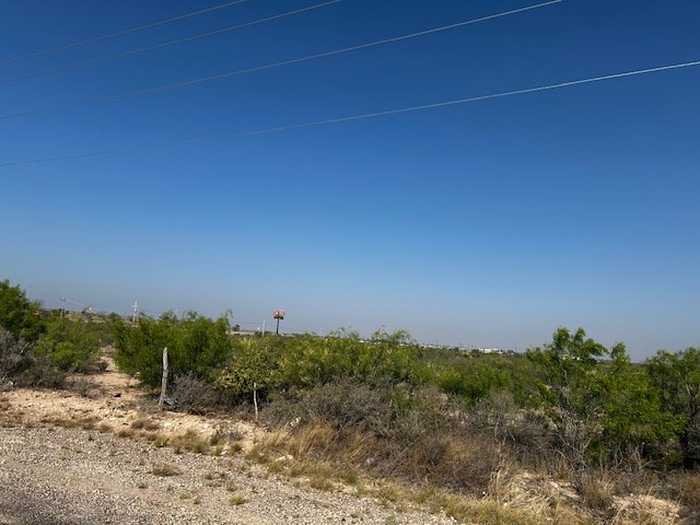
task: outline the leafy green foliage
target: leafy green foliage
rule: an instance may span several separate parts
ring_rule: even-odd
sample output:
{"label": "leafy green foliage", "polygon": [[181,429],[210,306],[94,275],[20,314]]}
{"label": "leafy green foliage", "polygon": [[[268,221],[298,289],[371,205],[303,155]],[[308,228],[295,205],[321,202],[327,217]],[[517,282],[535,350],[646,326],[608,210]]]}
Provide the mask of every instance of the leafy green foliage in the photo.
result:
{"label": "leafy green foliage", "polygon": [[579,329],[573,334],[567,329],[561,328],[554,333],[553,342],[542,348],[538,348],[528,351],[527,357],[535,366],[539,380],[537,385],[544,404],[563,410],[583,414],[593,408],[589,403],[589,398],[592,393],[590,388],[592,384],[599,359],[610,354],[606,348],[592,339],[586,337],[585,330]]}
{"label": "leafy green foliage", "polygon": [[65,377],[64,373],[57,368],[47,357],[35,354],[35,345],[15,338],[11,333],[0,327],[0,390],[12,386],[50,388],[59,388],[63,386]]}
{"label": "leafy green foliage", "polygon": [[228,335],[229,325],[226,319],[211,320],[195,313],[190,313],[179,319],[172,314],[165,314],[159,319],[140,319],[137,326],[131,326],[123,322],[116,322],[115,327],[115,344],[117,351],[115,358],[119,367],[126,372],[136,375],[146,384],[154,387],[160,385],[162,370],[162,354],[164,347],[168,348],[172,377],[190,372],[196,377],[213,381],[217,372],[224,364],[230,354],[231,342]]}
{"label": "leafy green foliage", "polygon": [[473,405],[497,392],[507,391],[523,406],[531,405],[535,389],[533,381],[533,368],[531,362],[519,355],[511,356],[463,354],[452,351],[447,355],[443,352],[431,352],[422,358],[425,368],[423,372],[425,382],[435,384],[445,392],[457,396],[469,405]]}
{"label": "leafy green foliage", "polygon": [[587,337],[582,328],[573,333],[563,328],[554,333],[552,344],[529,351],[527,355],[538,371],[537,385],[544,408],[557,430],[557,434],[564,448],[575,462],[585,464],[593,453],[601,461],[608,458],[620,458],[651,443],[661,444],[672,438],[677,427],[677,420],[663,409],[658,392],[652,387],[644,370],[632,365],[624,345],[619,343],[610,349]]}
{"label": "leafy green foliage", "polygon": [[217,380],[220,386],[236,395],[247,395],[252,393],[254,384],[262,393],[273,388],[308,388],[329,383],[338,379],[350,379],[373,385],[380,384],[419,383],[421,366],[418,361],[419,349],[415,344],[411,344],[404,332],[392,334],[376,332],[369,341],[362,341],[357,334],[339,332],[327,337],[321,338],[309,335],[285,338],[273,337],[237,340],[233,344],[232,358]]}
{"label": "leafy green foliage", "polygon": [[682,352],[672,353],[663,350],[647,361],[646,366],[651,382],[655,387],[661,398],[664,409],[677,417],[680,421],[680,443],[685,465],[691,467],[700,463],[700,348],[690,348]]}
{"label": "leafy green foliage", "polygon": [[247,396],[255,390],[260,390],[263,395],[269,390],[278,386],[281,382],[280,358],[282,345],[277,344],[281,339],[264,338],[256,339],[250,339],[236,340],[234,347],[233,355],[225,369],[218,375],[217,386],[234,396]]}
{"label": "leafy green foliage", "polygon": [[[394,334],[379,331],[366,341],[354,333],[337,332],[329,336],[247,337],[232,335],[227,319],[211,320],[193,313],[179,319],[169,313],[157,320],[143,319],[134,326],[117,321],[115,335],[116,361],[122,369],[139,377],[148,386],[160,385],[162,349],[168,346],[174,377],[187,377],[188,390],[206,391],[210,399],[250,401],[254,390],[263,404],[293,392],[301,400],[304,392],[319,391],[326,385],[361,385],[370,391],[393,392],[389,405],[400,414],[402,405],[415,414],[415,394],[430,387],[467,410],[476,411],[469,419],[482,428],[491,426],[496,435],[507,429],[506,440],[552,448],[577,465],[620,463],[631,457],[645,457],[672,463],[678,442],[688,458],[694,448],[696,428],[700,448],[700,387],[698,351],[692,349],[682,354],[661,354],[644,365],[633,365],[623,344],[608,348],[587,336],[582,329],[572,332],[563,328],[555,331],[551,343],[528,351],[526,355],[488,355],[422,348],[401,331]],[[493,399],[509,400],[495,415]],[[343,403],[336,405],[334,418],[342,420]]]}
{"label": "leafy green foliage", "polygon": [[0,281],[0,326],[9,332],[15,337],[23,340],[32,342],[37,340],[44,330],[43,323],[40,316],[40,306],[38,302],[30,301],[26,296],[25,292],[18,286],[12,286],[8,280]]}
{"label": "leafy green foliage", "polygon": [[280,366],[283,383],[288,386],[307,387],[327,383],[338,378],[357,379],[370,384],[382,383],[417,382],[417,365],[418,348],[409,342],[404,332],[389,334],[381,331],[375,333],[369,341],[363,341],[355,334],[337,334],[321,339],[310,336],[296,338],[288,344],[281,356]]}
{"label": "leafy green foliage", "polygon": [[47,356],[62,371],[87,372],[95,362],[99,349],[99,338],[90,328],[89,323],[82,321],[76,321],[60,318],[47,321],[46,326],[46,332],[39,340],[36,346],[37,355]]}

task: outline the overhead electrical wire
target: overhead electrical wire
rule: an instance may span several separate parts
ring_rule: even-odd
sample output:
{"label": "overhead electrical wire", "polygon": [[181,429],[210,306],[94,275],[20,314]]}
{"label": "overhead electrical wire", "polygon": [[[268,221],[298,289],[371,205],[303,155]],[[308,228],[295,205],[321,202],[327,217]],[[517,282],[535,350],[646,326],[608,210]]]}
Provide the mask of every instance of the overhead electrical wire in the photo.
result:
{"label": "overhead electrical wire", "polygon": [[224,27],[219,29],[167,41],[155,45],[130,49],[102,57],[95,57],[76,61],[29,75],[8,80],[6,83],[17,82],[73,70],[78,66],[103,62],[109,60],[132,56],[180,44],[193,42],[226,33],[237,31],[257,25],[282,19],[288,17],[302,14],[340,3],[343,0],[332,0],[262,18],[248,22]]}
{"label": "overhead electrical wire", "polygon": [[183,14],[132,27],[126,29],[73,42],[60,46],[36,51],[26,55],[14,57],[3,57],[0,62],[14,62],[37,56],[56,54],[67,50],[83,46],[87,44],[125,36],[134,33],[150,29],[189,18],[206,14],[250,1],[251,0],[235,0],[201,9]]}
{"label": "overhead electrical wire", "polygon": [[[632,77],[665,71],[685,69],[700,66],[700,59],[687,62],[665,65],[574,80],[521,89],[505,91],[421,105],[346,116],[328,119],[261,129],[232,133],[233,137],[245,137],[286,132],[295,130],[376,118],[430,110],[507,97],[537,93],[617,79]],[[81,159],[129,152],[146,147],[152,149],[158,145],[117,149],[113,150],[47,158],[0,163],[0,168],[46,162]],[[182,139],[178,142],[194,142],[212,139],[211,135],[207,135]]]}
{"label": "overhead electrical wire", "polygon": [[[253,73],[282,66],[296,64],[370,48],[391,44],[456,29],[470,25],[501,18],[550,6],[561,4],[564,0],[552,0],[520,8],[480,17],[399,36],[382,39],[348,47],[277,62],[227,72],[205,77],[157,86],[150,88],[130,91],[118,94],[92,97],[83,100],[98,103],[107,102],[133,96],[145,95],[168,90],[186,87],[229,78],[234,76]],[[62,111],[61,107],[56,109],[46,109],[28,110],[0,115],[0,120],[4,120],[58,111]]]}

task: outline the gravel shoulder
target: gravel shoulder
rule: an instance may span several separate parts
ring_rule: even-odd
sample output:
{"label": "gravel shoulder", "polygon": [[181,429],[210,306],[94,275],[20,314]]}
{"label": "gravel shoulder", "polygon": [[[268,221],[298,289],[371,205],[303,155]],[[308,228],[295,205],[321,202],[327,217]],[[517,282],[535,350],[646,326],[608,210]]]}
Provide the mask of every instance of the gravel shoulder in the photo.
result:
{"label": "gravel shoulder", "polygon": [[[397,523],[451,523],[446,519],[419,513],[398,513],[373,500],[342,493],[330,493],[297,486],[287,480],[268,476],[264,471],[242,459],[176,453],[170,448],[155,448],[146,444],[105,434],[83,430],[39,427],[0,428],[0,524],[85,524],[108,523],[131,524],[280,524],[359,523],[374,524]],[[166,477],[153,474],[153,468],[163,465],[176,468],[180,474]]]}
{"label": "gravel shoulder", "polygon": [[[400,512],[372,498],[355,495],[351,490],[318,491],[303,483],[271,474],[263,467],[245,459],[244,454],[213,456],[180,451],[169,447],[158,448],[148,441],[119,437],[119,429],[127,429],[146,412],[160,425],[161,431],[176,432],[192,429],[204,435],[222,428],[234,428],[244,436],[243,443],[252,443],[262,430],[243,422],[227,419],[154,411],[151,403],[129,378],[113,370],[91,377],[99,393],[87,397],[69,392],[17,390],[0,394],[0,525],[165,524],[305,524],[339,523],[356,524],[445,524],[454,522],[448,518],[415,511]],[[101,432],[94,428],[64,428],[50,424],[53,418],[87,418],[108,424],[114,430]],[[154,475],[154,470],[164,466],[175,475]]]}

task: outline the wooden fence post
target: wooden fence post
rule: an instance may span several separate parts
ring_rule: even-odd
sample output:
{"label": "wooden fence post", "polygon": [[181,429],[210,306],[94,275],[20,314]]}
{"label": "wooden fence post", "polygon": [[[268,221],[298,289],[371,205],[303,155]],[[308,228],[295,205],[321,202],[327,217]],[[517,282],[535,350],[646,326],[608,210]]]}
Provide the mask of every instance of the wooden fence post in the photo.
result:
{"label": "wooden fence post", "polygon": [[257,392],[257,386],[255,382],[253,384],[253,397],[255,413],[255,418],[257,422],[258,419],[258,413]]}
{"label": "wooden fence post", "polygon": [[161,392],[159,402],[159,406],[162,411],[165,400],[167,390],[168,370],[168,350],[166,346],[163,351],[163,368],[161,388]]}

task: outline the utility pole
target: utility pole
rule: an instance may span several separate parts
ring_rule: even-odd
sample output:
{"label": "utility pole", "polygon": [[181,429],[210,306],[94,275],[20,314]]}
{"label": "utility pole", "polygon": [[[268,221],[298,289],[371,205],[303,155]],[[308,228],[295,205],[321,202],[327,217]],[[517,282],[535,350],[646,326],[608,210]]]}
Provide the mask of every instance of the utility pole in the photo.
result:
{"label": "utility pole", "polygon": [[263,319],[262,324],[262,334],[263,338],[265,336],[266,326],[266,320]]}

